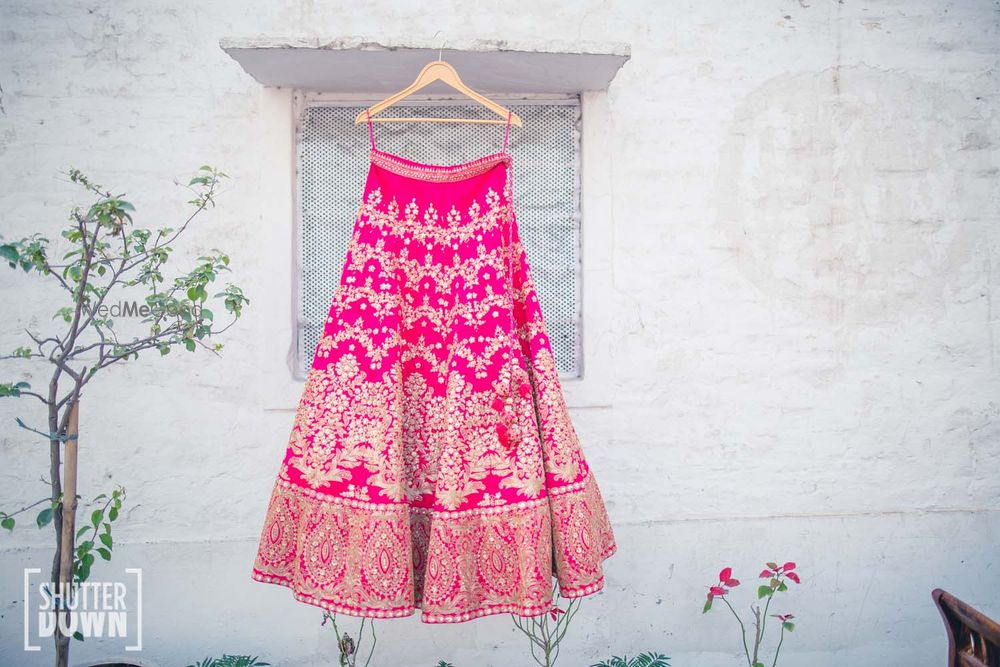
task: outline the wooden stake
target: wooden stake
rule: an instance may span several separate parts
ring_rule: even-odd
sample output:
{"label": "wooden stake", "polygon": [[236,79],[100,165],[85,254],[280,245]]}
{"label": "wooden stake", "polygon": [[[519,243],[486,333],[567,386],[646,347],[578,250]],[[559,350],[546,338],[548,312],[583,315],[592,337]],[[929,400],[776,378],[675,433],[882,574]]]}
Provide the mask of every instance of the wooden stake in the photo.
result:
{"label": "wooden stake", "polygon": [[[66,430],[67,438],[64,442],[63,463],[63,503],[59,581],[60,593],[67,594],[73,578],[72,571],[75,541],[75,519],[77,507],[78,435],[79,400],[72,404]],[[69,602],[64,597],[63,604]]]}

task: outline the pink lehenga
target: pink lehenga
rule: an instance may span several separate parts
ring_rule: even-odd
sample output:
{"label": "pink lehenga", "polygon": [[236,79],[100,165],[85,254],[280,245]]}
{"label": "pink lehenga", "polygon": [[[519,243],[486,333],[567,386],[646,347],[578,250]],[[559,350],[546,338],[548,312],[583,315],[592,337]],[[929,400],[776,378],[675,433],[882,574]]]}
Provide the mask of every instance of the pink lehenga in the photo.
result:
{"label": "pink lehenga", "polygon": [[420,609],[423,623],[451,623],[504,612],[525,616],[544,614],[553,607],[553,576],[564,598],[593,594],[604,587],[603,562],[617,546],[596,479],[588,466],[571,423],[512,204],[511,156],[507,152],[509,116],[501,152],[447,167],[420,163],[376,149],[370,118],[370,166],[343,271],[304,388],[266,514],[252,575],[255,580],[289,587],[297,600],[342,614],[382,618],[409,616]]}

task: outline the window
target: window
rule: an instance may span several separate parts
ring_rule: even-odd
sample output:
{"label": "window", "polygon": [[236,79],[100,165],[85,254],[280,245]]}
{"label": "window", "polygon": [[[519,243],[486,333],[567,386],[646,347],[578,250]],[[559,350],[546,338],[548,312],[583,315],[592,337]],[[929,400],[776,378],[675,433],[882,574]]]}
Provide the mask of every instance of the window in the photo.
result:
{"label": "window", "polygon": [[[509,150],[513,157],[513,201],[519,230],[530,263],[558,368],[564,378],[582,377],[581,326],[580,103],[577,95],[557,98],[505,100],[493,97],[523,118],[524,128],[511,127]],[[340,278],[368,167],[369,136],[366,125],[355,125],[354,117],[375,101],[311,101],[303,104],[297,126],[297,200],[296,367],[302,378],[308,370]],[[376,145],[380,149],[421,162],[436,164],[458,163],[501,150],[505,125],[425,123],[374,123]],[[409,99],[381,112],[379,116],[410,115],[497,118],[494,113],[466,99]]]}

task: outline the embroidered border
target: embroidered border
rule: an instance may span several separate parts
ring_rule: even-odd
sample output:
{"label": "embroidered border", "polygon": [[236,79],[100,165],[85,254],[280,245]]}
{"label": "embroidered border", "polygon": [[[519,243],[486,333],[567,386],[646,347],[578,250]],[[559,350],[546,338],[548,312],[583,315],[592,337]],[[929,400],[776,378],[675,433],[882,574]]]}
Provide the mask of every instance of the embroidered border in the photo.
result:
{"label": "embroidered border", "polygon": [[426,181],[439,182],[450,182],[464,180],[485,172],[501,162],[511,163],[510,153],[503,152],[487,155],[465,163],[454,165],[438,165],[422,164],[388,153],[372,148],[370,152],[371,163],[399,175]]}
{"label": "embroidered border", "polygon": [[275,485],[251,578],[289,588],[296,600],[348,615],[379,618],[395,618],[413,615],[420,608],[423,623],[455,623],[502,612],[534,617],[549,610],[553,604],[552,576],[558,579],[562,598],[575,598],[596,593],[605,587],[602,562],[616,551],[616,545],[595,478],[589,472],[581,487],[572,492],[540,499],[542,504],[528,507],[482,508],[483,512],[458,516],[451,512],[414,512],[404,504],[383,504],[378,512],[371,504],[345,499],[343,503],[316,502],[315,493],[280,480]]}

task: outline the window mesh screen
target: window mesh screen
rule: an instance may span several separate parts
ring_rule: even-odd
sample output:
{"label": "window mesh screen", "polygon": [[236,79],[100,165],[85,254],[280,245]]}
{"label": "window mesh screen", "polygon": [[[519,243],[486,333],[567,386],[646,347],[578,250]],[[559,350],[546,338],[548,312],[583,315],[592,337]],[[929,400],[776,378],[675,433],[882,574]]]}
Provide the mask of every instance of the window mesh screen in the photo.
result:
{"label": "window mesh screen", "polygon": [[[508,149],[513,159],[513,205],[536,285],[558,369],[565,378],[580,376],[580,309],[579,100],[541,103],[507,104],[524,121],[524,128],[511,127]],[[309,370],[340,277],[368,170],[370,141],[366,124],[355,125],[353,118],[367,106],[318,105],[304,107],[297,141],[299,204],[299,320],[297,330],[297,366],[301,376]],[[499,151],[503,144],[504,125],[425,123],[374,123],[376,147],[385,151],[429,164],[456,164]],[[498,117],[484,107],[464,102],[398,104],[381,112],[378,116]]]}

